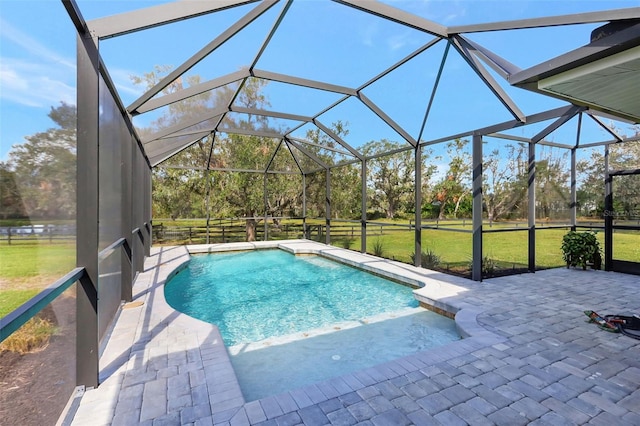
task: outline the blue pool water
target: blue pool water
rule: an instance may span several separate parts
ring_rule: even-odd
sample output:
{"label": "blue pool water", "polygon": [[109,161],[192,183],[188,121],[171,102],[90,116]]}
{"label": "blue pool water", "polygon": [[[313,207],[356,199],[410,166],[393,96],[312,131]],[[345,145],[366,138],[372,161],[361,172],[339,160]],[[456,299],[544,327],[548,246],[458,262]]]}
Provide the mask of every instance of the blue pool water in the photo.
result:
{"label": "blue pool water", "polygon": [[419,307],[410,288],[348,266],[317,256],[295,256],[280,250],[258,250],[254,251],[194,256],[188,267],[165,284],[165,298],[173,308],[194,317],[218,325],[246,401],[252,401],[376,365],[460,339],[454,321]]}
{"label": "blue pool water", "polygon": [[342,321],[352,320],[409,307],[419,306],[410,288],[348,266],[334,262],[319,256],[295,256],[280,250],[254,250],[254,251],[206,255],[193,257],[188,267],[169,281],[165,287],[165,298],[174,309],[218,326],[226,345],[231,346],[321,327]]}

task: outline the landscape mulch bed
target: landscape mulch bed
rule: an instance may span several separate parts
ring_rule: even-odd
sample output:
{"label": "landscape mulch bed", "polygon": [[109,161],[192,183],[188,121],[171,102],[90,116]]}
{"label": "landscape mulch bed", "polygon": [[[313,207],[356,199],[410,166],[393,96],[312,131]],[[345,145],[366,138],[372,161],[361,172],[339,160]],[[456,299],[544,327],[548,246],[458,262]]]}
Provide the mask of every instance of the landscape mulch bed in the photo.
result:
{"label": "landscape mulch bed", "polygon": [[48,320],[57,326],[57,331],[51,338],[47,346],[35,352],[24,354],[7,351],[0,352],[0,426],[55,425],[75,388],[75,333],[76,329],[75,316],[75,299],[71,297],[60,297],[37,315]]}

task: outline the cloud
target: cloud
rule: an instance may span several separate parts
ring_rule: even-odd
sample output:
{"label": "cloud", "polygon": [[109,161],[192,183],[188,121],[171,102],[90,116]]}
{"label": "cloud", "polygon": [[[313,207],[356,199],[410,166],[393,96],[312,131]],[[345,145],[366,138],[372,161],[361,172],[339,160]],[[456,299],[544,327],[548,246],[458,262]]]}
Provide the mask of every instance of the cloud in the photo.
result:
{"label": "cloud", "polygon": [[[70,59],[45,46],[4,19],[0,19],[0,38],[3,44],[3,50],[0,59],[0,99],[31,107],[47,108],[62,101],[68,103],[75,104],[76,99],[75,78],[75,59]],[[10,50],[14,56],[7,56]]]}
{"label": "cloud", "polygon": [[44,61],[46,61],[54,63],[70,69],[76,69],[75,61],[65,57],[50,49],[31,37],[26,33],[21,31],[5,20],[0,18],[0,37],[9,40],[23,49]]}
{"label": "cloud", "polygon": [[131,76],[140,74],[129,70],[118,68],[109,68],[109,74],[121,97],[123,97],[123,102],[127,103],[127,100],[130,96],[136,99],[144,93],[143,87],[134,84],[131,79]]}
{"label": "cloud", "polygon": [[373,23],[360,27],[358,31],[360,38],[361,43],[366,46],[374,46],[376,37],[378,33],[378,25],[375,23]]}
{"label": "cloud", "polygon": [[74,86],[66,82],[68,72],[53,69],[49,64],[39,63],[4,57],[0,65],[0,86],[2,90],[0,94],[1,99],[32,107],[47,107],[57,104],[61,101],[72,104],[76,102],[76,90]]}

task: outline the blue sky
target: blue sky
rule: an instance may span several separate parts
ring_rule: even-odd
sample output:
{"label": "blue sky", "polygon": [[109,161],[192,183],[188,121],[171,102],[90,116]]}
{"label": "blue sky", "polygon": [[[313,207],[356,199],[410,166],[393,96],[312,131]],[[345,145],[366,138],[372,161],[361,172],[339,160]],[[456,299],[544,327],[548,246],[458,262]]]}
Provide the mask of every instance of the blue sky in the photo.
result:
{"label": "blue sky", "polygon": [[[54,126],[46,114],[61,102],[75,103],[75,31],[60,1],[0,0],[0,160],[5,160],[11,146],[22,142],[24,137]],[[403,27],[351,10],[338,14],[345,7],[322,0],[296,0],[277,35],[258,64],[258,68],[356,87],[429,40]],[[101,52],[126,105],[143,92],[131,83],[130,75],[141,75],[157,65],[177,65],[208,43],[233,18],[237,18],[253,6],[172,25],[172,33],[165,27],[101,42]],[[576,1],[519,1],[397,0],[386,3],[448,26],[639,6],[640,0]],[[437,137],[449,133],[458,126],[463,130],[510,118],[475,79],[464,62],[453,52],[445,65],[445,77],[436,96],[437,107],[432,112],[424,136]],[[402,126],[417,136],[428,95],[444,48],[442,43],[363,92]],[[592,26],[522,31],[499,37],[494,32],[469,36],[522,68],[530,66],[587,43]],[[205,79],[236,70],[250,61],[281,6],[277,4],[272,10],[218,51],[191,71]],[[356,100],[320,118],[328,124],[337,119],[349,120],[351,133],[346,140],[356,146],[373,139],[400,139]],[[155,1],[78,0],[80,9],[87,20],[162,3]],[[558,101],[544,99],[515,89],[510,95],[527,107],[526,114],[561,105]],[[307,95],[299,108],[311,115],[330,101],[331,95]],[[269,92],[272,108],[278,111],[292,96],[274,86]],[[450,104],[456,105],[456,115],[452,119]]]}

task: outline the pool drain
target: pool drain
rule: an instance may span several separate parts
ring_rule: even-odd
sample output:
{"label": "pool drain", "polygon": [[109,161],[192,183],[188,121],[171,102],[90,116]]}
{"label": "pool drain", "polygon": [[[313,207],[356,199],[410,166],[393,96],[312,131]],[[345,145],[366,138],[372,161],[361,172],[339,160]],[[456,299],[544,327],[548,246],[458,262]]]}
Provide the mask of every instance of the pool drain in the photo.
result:
{"label": "pool drain", "polygon": [[331,358],[336,361],[340,360],[341,359],[340,355],[336,355],[338,354],[334,355]]}

